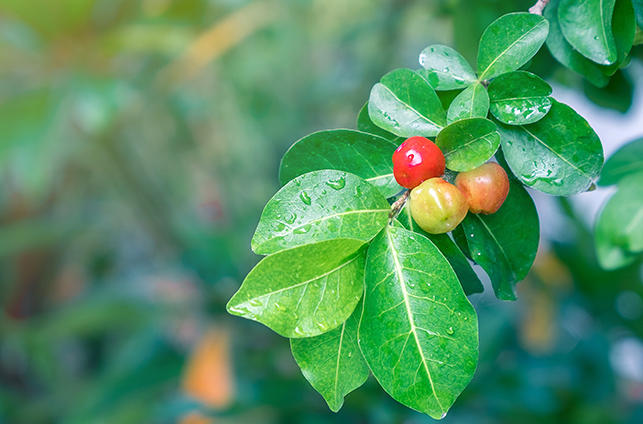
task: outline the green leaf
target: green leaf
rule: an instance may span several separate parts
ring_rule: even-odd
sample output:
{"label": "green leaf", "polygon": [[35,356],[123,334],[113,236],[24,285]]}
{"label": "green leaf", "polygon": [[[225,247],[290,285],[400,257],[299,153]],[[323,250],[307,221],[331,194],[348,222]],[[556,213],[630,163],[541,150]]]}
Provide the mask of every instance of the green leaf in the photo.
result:
{"label": "green leaf", "polygon": [[477,79],[474,71],[464,57],[455,50],[447,46],[441,45],[433,45],[424,49],[419,56],[419,63],[425,70],[417,72],[424,76],[435,90],[449,90],[460,89],[474,83]]}
{"label": "green leaf", "polygon": [[458,225],[460,226],[455,227],[451,233],[456,244],[460,250],[469,260],[473,261],[473,259],[467,243],[466,236],[463,229],[462,225]]}
{"label": "green leaf", "polygon": [[530,60],[537,52],[545,41],[548,32],[549,24],[542,16],[523,12],[506,14],[489,25],[481,37],[478,54],[478,72],[480,81],[491,79],[505,73],[517,70]]}
{"label": "green leaf", "polygon": [[228,303],[227,308],[229,313],[249,319],[259,321],[284,337],[295,338],[316,336],[339,326],[352,314],[363,293],[363,278],[366,248],[362,241],[350,239],[334,239],[286,250],[264,258],[248,275],[239,290]]}
{"label": "green leaf", "polygon": [[467,88],[454,99],[447,112],[447,121],[449,124],[455,121],[468,118],[480,117],[485,118],[489,110],[489,96],[486,89],[479,83],[475,83]]}
{"label": "green leaf", "polygon": [[391,141],[398,146],[406,139],[400,138],[393,134],[380,128],[371,121],[368,111],[368,101],[366,103],[359,112],[357,120],[357,128],[359,131],[380,136],[381,137]]}
{"label": "green leaf", "polygon": [[558,10],[559,0],[550,0],[543,14],[548,20],[550,24],[549,34],[546,43],[549,50],[556,60],[566,67],[582,75],[593,84],[599,87],[603,87],[607,84],[609,79],[598,64],[588,59],[574,49],[564,37],[558,21]]}
{"label": "green leaf", "polygon": [[615,62],[617,58],[616,46],[612,32],[612,18],[614,10],[615,0],[560,0],[558,8],[558,20],[562,31],[565,37],[571,45],[584,56],[601,65],[609,65]]}
{"label": "green leaf", "polygon": [[515,285],[525,278],[535,258],[539,242],[539,221],[537,212],[532,199],[519,182],[512,179],[508,196],[504,203],[496,213],[489,215],[475,214],[469,213],[461,224],[470,252],[476,263],[480,265],[490,277],[496,296],[502,300],[516,300]]}
{"label": "green leaf", "polygon": [[607,202],[603,208],[597,220],[595,232],[597,257],[601,266],[605,269],[616,269],[633,262],[635,254],[643,252],[643,188],[641,184],[643,180],[643,170],[626,176],[619,182],[618,190]]}
{"label": "green leaf", "polygon": [[643,0],[632,0],[632,2],[637,24],[639,28],[643,28]]}
{"label": "green leaf", "polygon": [[269,254],[305,244],[337,238],[351,238],[367,241],[374,237],[387,222],[390,207],[383,195],[375,187],[353,174],[332,170],[323,170],[308,173],[291,180],[268,202],[263,212],[251,243],[253,251],[258,254]]}
{"label": "green leaf", "polygon": [[315,337],[290,339],[292,353],[304,376],[310,383],[324,398],[333,412],[339,411],[344,403],[344,398],[347,394],[361,386],[367,379],[369,375],[369,368],[358,346],[357,337],[358,326],[362,311],[361,301],[351,316],[340,326],[330,331]]}
{"label": "green leaf", "polygon": [[598,184],[602,186],[609,186],[617,183],[626,176],[635,173],[643,172],[643,137],[623,146],[610,157],[606,162],[603,168]]}
{"label": "green leaf", "polygon": [[603,164],[603,152],[600,140],[588,123],[570,107],[552,99],[552,108],[546,116],[536,123],[522,126],[510,126],[498,124],[504,156],[511,170],[525,185],[548,194],[559,196],[569,196],[586,191],[599,175]]}
{"label": "green leaf", "polygon": [[551,107],[551,100],[548,96],[552,93],[551,86],[539,77],[526,71],[517,71],[501,75],[493,80],[489,86],[490,110],[494,117],[505,124],[514,125],[522,125],[536,122],[546,115]]}
{"label": "green leaf", "polygon": [[340,129],[316,132],[297,141],[285,154],[280,167],[280,182],[284,184],[302,174],[313,171],[325,169],[331,169],[350,172],[364,179],[378,188],[384,197],[391,197],[400,192],[403,188],[396,183],[393,173],[392,154],[398,146],[382,137],[353,130]]}
{"label": "green leaf", "polygon": [[428,238],[440,251],[445,257],[453,268],[464,291],[467,296],[472,294],[484,292],[484,288],[482,284],[467,258],[460,249],[447,234],[429,234],[419,227],[412,217],[408,201],[400,214],[397,221],[406,229],[422,235]]}
{"label": "green leaf", "polygon": [[434,137],[446,124],[446,114],[436,93],[429,83],[422,77],[410,69],[397,69],[385,75],[372,89],[368,104],[369,117],[377,126],[398,136],[405,137],[417,136]]}
{"label": "green leaf", "polygon": [[443,417],[473,376],[478,361],[478,334],[476,313],[464,294],[453,270],[442,254],[427,238],[400,228],[388,226],[373,240],[368,253],[365,275],[364,309],[359,329],[359,345],[372,372],[386,392],[402,404],[438,419]]}
{"label": "green leaf", "polygon": [[633,45],[636,29],[636,24],[633,6],[631,0],[616,0],[611,26],[615,42],[617,57],[616,61],[612,65],[599,66],[603,73],[609,76],[614,74],[624,62]]}
{"label": "green leaf", "polygon": [[445,155],[446,167],[454,171],[463,172],[473,169],[481,165],[491,158],[497,150],[500,143],[500,136],[496,130],[496,124],[485,118],[470,118],[453,122],[440,132],[435,142]]}

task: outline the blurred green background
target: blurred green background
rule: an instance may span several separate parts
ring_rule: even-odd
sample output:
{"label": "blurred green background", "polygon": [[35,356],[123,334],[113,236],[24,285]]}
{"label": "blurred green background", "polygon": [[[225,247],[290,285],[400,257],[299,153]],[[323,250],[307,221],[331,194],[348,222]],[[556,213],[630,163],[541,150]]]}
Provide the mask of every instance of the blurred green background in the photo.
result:
{"label": "blurred green background", "polygon": [[[454,46],[474,63],[478,39],[485,27],[503,13],[527,10],[534,2],[481,0],[0,0],[0,371],[0,424],[279,423],[427,423],[433,421],[394,402],[372,380],[347,398],[344,408],[335,415],[304,379],[291,356],[288,342],[259,324],[226,315],[224,305],[259,258],[250,251],[250,238],[265,203],[278,189],[277,171],[280,157],[292,143],[313,130],[351,127],[374,82],[396,67],[417,67],[417,54],[433,42]],[[555,238],[545,239],[532,272],[521,285],[518,302],[499,302],[488,292],[470,297],[480,316],[481,357],[476,376],[445,419],[444,423],[643,423],[643,293],[641,261],[616,272],[603,272],[596,265],[589,223],[570,199],[551,200],[536,196],[546,237],[548,225],[560,225]],[[599,90],[555,63],[545,48],[531,61],[530,70],[610,111],[604,119],[625,113],[639,102],[635,81],[640,81],[643,50],[637,46],[629,67],[617,72],[608,87]]]}

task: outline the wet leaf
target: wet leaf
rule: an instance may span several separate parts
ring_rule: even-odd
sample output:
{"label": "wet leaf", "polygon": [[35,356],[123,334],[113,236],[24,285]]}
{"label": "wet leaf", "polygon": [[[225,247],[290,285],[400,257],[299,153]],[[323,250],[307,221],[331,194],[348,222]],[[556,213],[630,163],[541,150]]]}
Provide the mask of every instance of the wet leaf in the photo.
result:
{"label": "wet leaf", "polygon": [[637,23],[639,28],[643,28],[643,0],[632,0],[633,7]]}
{"label": "wet leaf", "polygon": [[368,101],[362,108],[358,114],[357,123],[357,128],[359,131],[380,136],[381,137],[391,141],[398,146],[406,139],[398,137],[396,135],[384,130],[373,123],[370,118],[368,111]]}
{"label": "wet leaf", "polygon": [[438,419],[443,417],[473,376],[478,361],[478,334],[476,313],[463,292],[453,270],[442,254],[427,238],[400,228],[387,226],[374,240],[369,249],[365,274],[364,310],[359,328],[359,345],[373,374],[384,389],[400,403]]}
{"label": "wet leaf", "polygon": [[470,118],[454,122],[441,131],[435,142],[445,155],[446,167],[451,170],[461,172],[468,171],[481,165],[491,158],[499,147],[500,141],[500,136],[496,130],[496,124],[485,118]]}
{"label": "wet leaf", "polygon": [[392,154],[397,147],[394,143],[378,136],[354,130],[339,129],[322,131],[311,134],[297,141],[285,154],[280,167],[280,182],[284,184],[296,177],[308,172],[326,169],[331,169],[349,172],[362,178],[378,188],[384,197],[390,197],[400,192],[403,188],[396,183],[393,174]]}
{"label": "wet leaf", "polygon": [[471,85],[461,92],[451,103],[447,112],[447,121],[449,124],[458,120],[469,118],[480,117],[485,118],[489,110],[489,96],[486,89],[479,82]]}
{"label": "wet leaf", "polygon": [[390,207],[384,196],[373,185],[350,173],[332,170],[323,170],[308,173],[291,180],[269,201],[264,209],[251,243],[253,251],[258,254],[270,254],[286,249],[310,243],[337,238],[351,238],[367,241],[374,237],[387,222]]}
{"label": "wet leaf", "polygon": [[548,113],[551,107],[551,101],[549,97],[552,91],[551,87],[539,77],[526,71],[517,71],[501,75],[493,80],[488,88],[490,99],[490,110],[494,117],[505,124],[514,125],[530,124],[538,121]]}
{"label": "wet leaf", "polygon": [[424,49],[419,56],[419,63],[425,69],[417,72],[421,75],[427,79],[427,80],[435,90],[448,90],[461,89],[476,82],[477,79],[474,71],[464,57],[455,50],[447,46],[441,45],[433,45]]}
{"label": "wet leaf", "polygon": [[478,76],[480,81],[491,79],[505,73],[517,70],[521,67],[535,55],[547,38],[549,23],[542,16],[523,12],[506,14],[489,25],[481,37],[478,54]]}
{"label": "wet leaf", "polygon": [[525,185],[548,194],[559,196],[569,196],[586,191],[599,175],[603,164],[603,152],[600,140],[588,123],[570,107],[552,99],[552,108],[546,116],[534,124],[515,126],[498,124],[504,156],[511,170]]}
{"label": "wet leaf", "polygon": [[431,85],[422,77],[410,69],[397,69],[387,74],[373,88],[371,92],[368,105],[369,115],[372,121],[381,128],[398,136],[405,137],[417,136],[434,137],[446,124],[446,113],[442,107],[440,100]]}
{"label": "wet leaf", "polygon": [[586,0],[582,1],[572,0],[560,0],[557,13],[560,26],[565,39],[579,52],[584,56],[601,65],[609,65],[617,61],[617,53],[612,28],[612,18],[614,10],[615,0]]}
{"label": "wet leaf", "polygon": [[292,353],[304,376],[310,383],[324,398],[332,411],[336,412],[341,409],[346,395],[359,387],[366,381],[369,375],[369,368],[359,348],[357,338],[358,326],[362,311],[361,302],[350,317],[340,326],[330,331],[315,337],[290,339]]}
{"label": "wet leaf", "polygon": [[537,212],[532,199],[519,182],[512,179],[508,196],[504,203],[496,213],[489,215],[476,214],[468,213],[461,225],[472,257],[485,271],[490,277],[496,296],[503,300],[516,300],[515,285],[525,278],[535,258],[538,249],[539,239],[539,221]]}
{"label": "wet leaf", "polygon": [[260,322],[284,337],[294,338],[315,336],[331,330],[341,325],[353,312],[363,292],[363,278],[366,248],[362,241],[350,239],[334,239],[286,250],[264,258],[248,275],[240,288],[227,305],[228,313]]}
{"label": "wet leaf", "polygon": [[596,249],[599,262],[604,269],[616,269],[633,262],[636,254],[643,252],[643,189],[641,183],[643,179],[643,170],[636,173],[629,174],[621,179],[618,184],[618,191],[607,201],[598,218],[595,230]]}
{"label": "wet leaf", "polygon": [[614,74],[624,62],[633,45],[636,29],[636,23],[634,11],[631,0],[616,0],[612,22],[612,30],[616,47],[617,57],[616,61],[610,65],[600,66],[601,71],[605,74],[609,76]]}
{"label": "wet leaf", "polygon": [[607,186],[616,184],[623,178],[628,175],[641,172],[643,171],[643,137],[623,146],[610,157],[606,162],[601,173],[600,179],[598,184],[602,186]]}

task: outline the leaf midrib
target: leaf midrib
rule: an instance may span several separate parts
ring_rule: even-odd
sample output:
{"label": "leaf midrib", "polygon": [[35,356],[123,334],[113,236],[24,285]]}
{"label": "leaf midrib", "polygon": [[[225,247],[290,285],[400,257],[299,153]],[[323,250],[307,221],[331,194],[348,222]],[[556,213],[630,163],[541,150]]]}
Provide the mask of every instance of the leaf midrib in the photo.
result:
{"label": "leaf midrib", "polygon": [[[385,85],[382,83],[379,84],[387,90],[385,91],[387,91],[398,101],[406,106],[418,116],[424,119],[431,124],[437,128],[441,129],[445,127],[437,123],[432,120],[427,116],[425,116],[409,104],[400,99],[394,92]],[[408,84],[407,87],[408,89]]]}

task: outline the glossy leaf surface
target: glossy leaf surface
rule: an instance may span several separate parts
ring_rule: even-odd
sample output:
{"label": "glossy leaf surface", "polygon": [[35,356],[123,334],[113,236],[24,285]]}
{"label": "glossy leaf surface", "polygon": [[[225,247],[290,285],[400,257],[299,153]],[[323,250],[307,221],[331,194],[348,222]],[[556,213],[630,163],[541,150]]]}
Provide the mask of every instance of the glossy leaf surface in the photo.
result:
{"label": "glossy leaf surface", "polygon": [[258,254],[270,254],[293,247],[335,238],[351,238],[367,241],[374,237],[387,222],[389,210],[389,204],[377,188],[353,174],[332,170],[322,170],[305,174],[290,181],[268,202],[261,216],[260,221],[251,242],[252,250]]}
{"label": "glossy leaf surface", "polygon": [[517,71],[501,75],[493,80],[489,86],[490,110],[494,117],[505,124],[514,125],[522,125],[536,122],[546,115],[551,107],[551,100],[548,96],[552,93],[551,86],[539,77],[526,71]]}
{"label": "glossy leaf surface", "polygon": [[556,60],[566,67],[582,75],[586,78],[593,84],[599,87],[605,86],[608,82],[609,78],[603,71],[599,65],[585,57],[573,48],[565,38],[560,27],[558,20],[558,10],[559,0],[550,0],[544,12],[544,16],[546,17],[550,24],[549,34],[546,41],[547,47]]}
{"label": "glossy leaf surface", "polygon": [[438,136],[435,142],[445,155],[446,167],[454,171],[463,172],[477,167],[481,165],[492,157],[498,148],[500,143],[500,136],[496,130],[496,124],[485,118],[470,118],[457,121],[446,127]]}
{"label": "glossy leaf surface", "polygon": [[643,251],[643,170],[637,173],[629,174],[618,183],[618,191],[607,201],[598,218],[595,231],[597,255],[601,266],[606,269],[615,269],[631,263],[634,255]]}
{"label": "glossy leaf surface", "polygon": [[489,110],[489,96],[486,89],[481,84],[476,82],[465,89],[452,101],[447,112],[447,121],[449,124],[455,121],[468,118],[480,117],[485,118]]}
{"label": "glossy leaf surface", "polygon": [[490,277],[496,296],[503,300],[516,300],[515,285],[525,278],[535,258],[539,243],[539,221],[537,212],[532,199],[519,182],[512,179],[508,196],[504,203],[496,213],[489,215],[475,214],[469,213],[461,224],[473,260],[481,266]]}
{"label": "glossy leaf surface", "polygon": [[304,376],[317,391],[323,396],[331,410],[335,412],[340,410],[344,402],[344,396],[361,386],[367,379],[369,375],[369,368],[358,346],[357,337],[358,326],[362,311],[361,302],[350,317],[339,327],[315,337],[290,339],[292,353]]}
{"label": "glossy leaf surface", "polygon": [[643,28],[643,0],[632,0],[636,21],[639,28]]}
{"label": "glossy leaf surface", "polygon": [[393,166],[391,157],[397,146],[390,141],[378,136],[354,130],[339,129],[316,132],[297,141],[285,154],[280,167],[280,182],[284,184],[296,177],[311,171],[331,169],[350,172],[364,179],[379,189],[383,196],[390,197],[400,192],[402,188],[396,182],[393,175]]}
{"label": "glossy leaf surface", "polygon": [[616,0],[612,22],[612,30],[616,47],[617,57],[616,61],[610,65],[603,65],[599,68],[607,75],[613,75],[623,63],[631,49],[634,40],[636,29],[636,23],[633,6],[631,0]]}
{"label": "glossy leaf surface", "polygon": [[384,130],[373,123],[369,116],[368,109],[368,101],[362,108],[358,114],[357,123],[357,129],[362,132],[377,135],[388,140],[390,140],[398,146],[406,139],[398,137],[396,135]]}
{"label": "glossy leaf surface", "polygon": [[425,77],[435,90],[451,90],[463,88],[477,81],[476,74],[464,57],[458,52],[450,47],[442,45],[433,45],[424,49],[419,56],[419,62],[425,71],[418,71],[421,75]]}
{"label": "glossy leaf surface", "polygon": [[481,293],[485,290],[482,284],[465,255],[451,238],[446,234],[429,234],[419,227],[412,217],[409,204],[407,203],[398,216],[398,222],[405,228],[409,230],[425,236],[436,246],[449,262],[455,272],[458,279],[464,291],[467,296],[476,293]]}
{"label": "glossy leaf surface", "polygon": [[477,63],[479,80],[487,80],[518,69],[526,63],[535,55],[547,38],[549,23],[542,16],[528,13],[509,13],[501,17],[488,26],[481,38],[478,53],[478,59]]}
{"label": "glossy leaf surface", "polygon": [[283,251],[267,257],[260,261],[248,275],[239,290],[228,303],[227,308],[231,314],[261,322],[282,336],[292,338],[316,336],[339,326],[352,314],[363,293],[363,277],[366,248],[364,243],[358,240],[346,239],[335,239],[307,245]]}
{"label": "glossy leaf surface", "polygon": [[359,345],[372,372],[383,388],[400,403],[438,419],[443,417],[473,376],[478,358],[478,333],[476,313],[466,297],[451,266],[437,248],[427,238],[400,228],[388,226],[374,239],[369,249],[365,274],[364,309],[359,329]]}
{"label": "glossy leaf surface", "polygon": [[434,137],[446,124],[446,113],[442,107],[440,100],[428,81],[415,72],[409,69],[397,69],[387,74],[372,89],[368,104],[369,115],[372,121],[381,128],[398,136],[405,137],[417,136]]}
{"label": "glossy leaf surface", "polygon": [[519,126],[498,125],[504,156],[511,170],[525,185],[548,194],[559,196],[569,196],[586,191],[599,175],[603,164],[603,152],[600,140],[588,123],[570,107],[552,99],[552,108],[546,116],[534,124]]}
{"label": "glossy leaf surface", "polygon": [[606,162],[600,175],[599,185],[604,186],[612,185],[618,183],[621,179],[630,174],[643,172],[643,137],[625,145],[613,154]]}
{"label": "glossy leaf surface", "polygon": [[615,62],[617,58],[616,46],[612,32],[612,18],[614,10],[615,0],[560,0],[558,8],[558,20],[562,31],[566,39],[572,46],[584,56],[601,65],[609,65]]}

